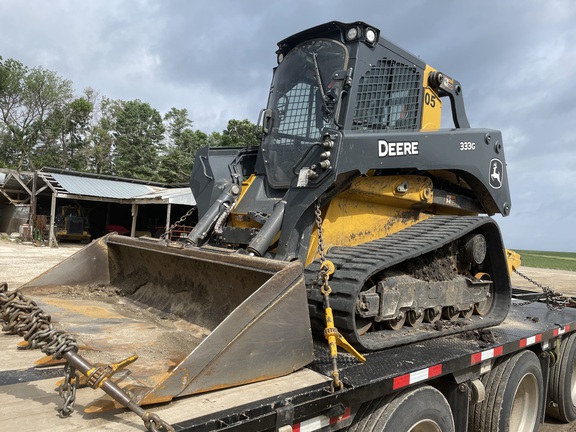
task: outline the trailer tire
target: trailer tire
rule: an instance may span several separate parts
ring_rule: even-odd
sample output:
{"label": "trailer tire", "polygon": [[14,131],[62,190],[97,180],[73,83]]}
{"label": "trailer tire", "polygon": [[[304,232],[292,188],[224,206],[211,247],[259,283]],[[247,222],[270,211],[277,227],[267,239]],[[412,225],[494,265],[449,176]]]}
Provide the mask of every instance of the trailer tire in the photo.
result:
{"label": "trailer tire", "polygon": [[570,422],[576,419],[576,333],[561,341],[560,354],[557,363],[550,369],[550,373],[548,389],[548,395],[549,403],[546,410],[546,414],[551,417],[564,422]]}
{"label": "trailer tire", "polygon": [[471,406],[469,414],[469,430],[477,432],[534,432],[538,430],[541,414],[544,391],[542,371],[538,357],[531,351],[525,350],[509,358],[496,363],[492,370],[481,378],[486,392],[484,400]]}
{"label": "trailer tire", "polygon": [[423,386],[412,389],[408,389],[401,392],[371,401],[363,404],[354,419],[353,423],[347,431],[352,432],[455,432],[455,427],[451,408],[442,393],[430,386]]}

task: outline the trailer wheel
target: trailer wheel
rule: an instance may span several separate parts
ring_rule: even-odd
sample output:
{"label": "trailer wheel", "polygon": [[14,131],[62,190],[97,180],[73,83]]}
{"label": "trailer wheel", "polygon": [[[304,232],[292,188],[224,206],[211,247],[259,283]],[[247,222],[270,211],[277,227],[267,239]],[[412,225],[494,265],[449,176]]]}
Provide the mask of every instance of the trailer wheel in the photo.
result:
{"label": "trailer wheel", "polygon": [[408,389],[398,393],[365,403],[361,407],[348,431],[353,432],[454,432],[455,428],[451,408],[442,393],[430,386],[423,386],[413,389]]}
{"label": "trailer wheel", "polygon": [[563,422],[570,422],[576,419],[576,335],[572,335],[561,342],[560,355],[558,361],[550,370],[550,376],[548,390],[548,397],[550,402],[546,410],[547,415]]}
{"label": "trailer wheel", "polygon": [[481,380],[485,387],[486,393],[484,401],[471,406],[469,420],[469,430],[480,432],[504,431],[509,432],[522,432],[537,431],[542,407],[542,400],[544,395],[542,371],[537,357],[532,351],[523,351],[499,363],[488,373],[483,376]]}

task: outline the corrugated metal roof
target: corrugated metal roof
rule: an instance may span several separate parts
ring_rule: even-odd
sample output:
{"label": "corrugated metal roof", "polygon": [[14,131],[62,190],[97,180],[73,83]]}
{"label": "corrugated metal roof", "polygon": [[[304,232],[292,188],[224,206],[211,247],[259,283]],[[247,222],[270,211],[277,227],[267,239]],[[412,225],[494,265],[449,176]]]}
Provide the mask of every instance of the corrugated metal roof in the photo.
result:
{"label": "corrugated metal roof", "polygon": [[113,180],[101,179],[85,177],[81,177],[57,173],[51,173],[51,176],[70,194],[99,197],[121,199],[130,199],[135,197],[153,192],[157,192],[160,188],[142,184],[138,184]]}

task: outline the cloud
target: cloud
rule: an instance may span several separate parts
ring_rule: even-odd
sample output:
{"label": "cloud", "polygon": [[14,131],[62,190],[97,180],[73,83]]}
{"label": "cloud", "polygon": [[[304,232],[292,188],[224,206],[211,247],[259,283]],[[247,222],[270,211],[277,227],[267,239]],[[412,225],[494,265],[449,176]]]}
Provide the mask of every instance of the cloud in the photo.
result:
{"label": "cloud", "polygon": [[535,1],[527,0],[464,2],[457,0],[386,2],[379,0],[357,0],[353,6],[349,1],[337,0],[274,2],[257,0],[205,2],[145,0],[114,1],[28,0],[5,0],[0,3],[0,56],[14,58],[30,66],[40,65],[72,80],[78,93],[90,86],[109,98],[129,100],[139,98],[164,113],[172,107],[187,108],[196,128],[207,132],[222,131],[230,118],[255,120],[266,102],[273,69],[276,64],[276,42],[308,27],[334,20],[349,22],[364,20],[379,28],[383,36],[418,56],[424,61],[460,81],[463,86],[467,113],[472,126],[502,130],[512,195],[512,212],[509,218],[498,218],[507,244],[512,247],[576,251],[576,235],[573,226],[576,215],[576,194],[572,191],[576,181],[575,132],[574,128],[576,87],[571,73],[576,69],[576,3],[570,0]]}

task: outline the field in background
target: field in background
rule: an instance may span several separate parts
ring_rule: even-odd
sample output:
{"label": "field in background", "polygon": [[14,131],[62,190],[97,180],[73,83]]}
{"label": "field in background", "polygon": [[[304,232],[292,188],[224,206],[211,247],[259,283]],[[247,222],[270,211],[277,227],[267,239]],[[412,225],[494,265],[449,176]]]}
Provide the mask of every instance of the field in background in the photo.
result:
{"label": "field in background", "polygon": [[519,250],[514,249],[514,251],[520,254],[522,259],[522,266],[531,267],[553,269],[569,271],[576,271],[576,253],[570,252],[557,252],[541,251]]}

